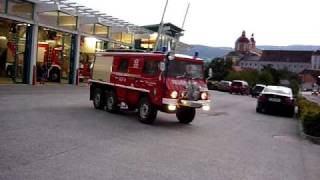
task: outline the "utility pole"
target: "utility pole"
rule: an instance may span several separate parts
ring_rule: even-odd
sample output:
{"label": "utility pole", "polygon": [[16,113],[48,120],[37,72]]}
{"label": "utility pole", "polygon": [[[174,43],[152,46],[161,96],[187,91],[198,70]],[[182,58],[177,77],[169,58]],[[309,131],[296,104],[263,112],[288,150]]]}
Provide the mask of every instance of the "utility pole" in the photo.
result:
{"label": "utility pole", "polygon": [[168,3],[169,0],[166,0],[166,2],[162,16],[162,18],[158,29],[158,33],[155,45],[153,49],[153,51],[156,51],[159,43],[160,35],[161,37],[164,22],[163,22],[167,7]]}

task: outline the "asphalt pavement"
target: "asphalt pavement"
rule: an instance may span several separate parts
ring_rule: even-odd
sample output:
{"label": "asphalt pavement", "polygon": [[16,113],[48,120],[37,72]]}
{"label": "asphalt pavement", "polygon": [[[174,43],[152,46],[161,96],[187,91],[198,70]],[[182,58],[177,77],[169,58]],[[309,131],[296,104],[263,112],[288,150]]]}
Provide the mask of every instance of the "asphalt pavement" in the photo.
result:
{"label": "asphalt pavement", "polygon": [[104,111],[94,109],[92,104],[89,100],[89,87],[79,87],[64,85],[29,86],[25,85],[1,85],[0,90],[0,179],[7,180],[99,180],[122,180],[126,179],[135,180],[162,180],[166,179],[183,180],[279,180],[320,180],[320,147],[300,138],[296,119],[272,115],[258,114],[255,111],[256,100],[248,96],[231,95],[223,92],[211,92],[212,100],[212,108],[210,112],[197,111],[197,117],[191,125],[185,125],[179,124],[174,115],[159,113],[158,118],[154,125],[140,124],[134,114],[110,114]]}

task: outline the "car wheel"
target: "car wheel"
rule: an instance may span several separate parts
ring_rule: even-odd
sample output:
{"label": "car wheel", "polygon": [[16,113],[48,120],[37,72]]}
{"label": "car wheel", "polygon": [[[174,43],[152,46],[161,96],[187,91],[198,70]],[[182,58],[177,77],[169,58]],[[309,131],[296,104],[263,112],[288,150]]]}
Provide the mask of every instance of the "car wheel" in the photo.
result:
{"label": "car wheel", "polygon": [[263,113],[263,112],[262,108],[257,107],[256,110],[257,113]]}
{"label": "car wheel", "polygon": [[287,114],[288,117],[294,117],[295,113],[295,109],[293,108],[289,110]]}
{"label": "car wheel", "polygon": [[180,123],[187,124],[191,123],[193,120],[195,116],[196,112],[195,108],[187,107],[181,107],[177,109],[176,116]]}
{"label": "car wheel", "polygon": [[102,92],[100,88],[96,88],[94,91],[93,98],[93,104],[95,109],[103,109],[104,105],[103,106],[102,96]]}
{"label": "car wheel", "polygon": [[151,124],[155,121],[157,114],[157,110],[151,103],[148,98],[145,97],[141,99],[139,104],[138,111],[139,121],[145,124]]}
{"label": "car wheel", "polygon": [[114,91],[109,91],[108,93],[107,91],[106,100],[106,111],[111,112],[109,113],[114,113],[118,112],[119,109],[117,105],[117,99],[115,94]]}
{"label": "car wheel", "polygon": [[60,71],[58,70],[53,70],[50,72],[49,79],[51,82],[60,82]]}

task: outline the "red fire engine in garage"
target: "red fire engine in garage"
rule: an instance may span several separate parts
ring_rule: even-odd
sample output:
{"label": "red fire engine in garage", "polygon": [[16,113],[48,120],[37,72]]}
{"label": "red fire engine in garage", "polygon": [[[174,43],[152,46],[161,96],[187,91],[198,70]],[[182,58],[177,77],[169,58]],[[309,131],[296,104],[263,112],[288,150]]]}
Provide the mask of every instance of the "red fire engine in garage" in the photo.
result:
{"label": "red fire engine in garage", "polygon": [[196,108],[201,108],[204,110],[210,110],[210,103],[208,91],[204,77],[204,71],[203,60],[196,57],[181,55],[173,55],[161,53],[131,52],[106,52],[102,53],[97,53],[93,66],[92,79],[89,80],[90,84],[90,98],[93,102],[94,107],[98,109],[105,109],[109,112],[114,113],[121,109],[138,110],[139,120],[144,123],[150,124],[154,122],[158,110],[169,113],[175,113],[179,122],[187,124],[193,121],[196,113]]}
{"label": "red fire engine in garage", "polygon": [[40,62],[45,63],[48,67],[48,80],[54,82],[60,82],[61,78],[62,67],[63,61],[63,53],[62,46],[51,47],[48,43],[38,43],[38,52],[42,52],[43,53],[38,53],[38,60],[40,60]]}

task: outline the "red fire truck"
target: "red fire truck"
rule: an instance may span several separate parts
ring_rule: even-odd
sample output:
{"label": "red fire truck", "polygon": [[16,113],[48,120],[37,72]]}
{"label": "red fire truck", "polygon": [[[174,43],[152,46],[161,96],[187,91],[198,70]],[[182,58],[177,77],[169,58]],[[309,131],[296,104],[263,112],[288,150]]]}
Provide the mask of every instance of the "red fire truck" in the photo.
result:
{"label": "red fire truck", "polygon": [[203,60],[196,57],[181,55],[173,55],[161,53],[131,52],[105,52],[103,53],[97,53],[93,66],[92,75],[92,79],[89,80],[90,84],[90,99],[96,109],[105,109],[109,112],[113,113],[117,112],[121,109],[134,110],[138,110],[138,116],[140,121],[147,124],[153,123],[157,115],[158,110],[168,113],[175,113],[180,123],[188,124],[193,121],[196,113],[196,108],[201,108],[204,110],[210,110],[210,104],[209,95],[206,83],[204,79],[204,71]]}
{"label": "red fire truck", "polygon": [[44,52],[40,55],[42,56],[41,59],[42,63],[45,63],[48,67],[48,80],[54,82],[60,82],[62,70],[63,58],[63,53],[62,46],[51,47],[48,43],[38,43],[38,52]]}

